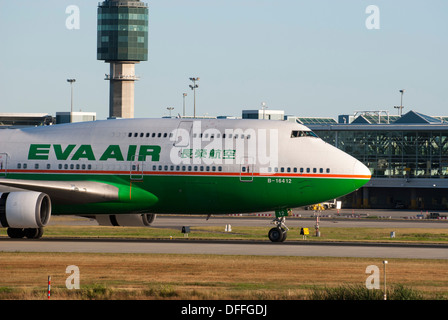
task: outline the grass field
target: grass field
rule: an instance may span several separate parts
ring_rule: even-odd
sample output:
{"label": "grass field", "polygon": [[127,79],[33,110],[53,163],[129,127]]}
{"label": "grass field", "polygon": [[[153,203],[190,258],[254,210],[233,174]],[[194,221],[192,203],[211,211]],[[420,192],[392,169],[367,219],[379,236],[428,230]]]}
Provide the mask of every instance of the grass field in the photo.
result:
{"label": "grass field", "polygon": [[[184,299],[205,300],[221,299],[290,300],[324,299],[322,293],[330,289],[363,288],[369,275],[366,271],[367,266],[376,265],[381,271],[381,286],[383,265],[381,259],[363,258],[282,257],[252,256],[133,254],[46,253],[2,253],[0,247],[0,299],[47,299],[47,276],[52,276],[52,299]],[[426,299],[448,299],[448,260],[390,259],[387,268],[387,283],[389,288],[403,287],[417,294],[410,297]],[[321,237],[308,236],[308,240],[303,240],[298,228],[289,230],[288,240],[315,241],[387,241],[438,243],[448,243],[448,229],[424,229],[410,228],[394,229],[397,237],[390,239],[390,229],[382,228],[321,228]],[[151,228],[126,228],[87,226],[55,226],[47,226],[44,237],[96,237],[157,238],[165,239],[185,237],[179,230]],[[190,238],[206,238],[260,240],[267,240],[267,228],[249,227],[235,227],[230,234],[220,227],[191,228]],[[65,283],[68,276],[65,268],[70,265],[77,265],[80,271],[80,290],[67,290]],[[5,229],[1,229],[0,237],[6,237]]]}
{"label": "grass field", "polygon": [[[367,242],[371,241],[390,242],[431,243],[448,243],[448,229],[420,228],[377,228],[320,228],[321,237],[314,237],[314,229],[310,229],[310,234],[306,240],[319,241],[362,241]],[[155,239],[179,239],[184,238],[184,234],[181,233],[179,229],[159,228],[117,227],[93,226],[74,226],[54,225],[45,227],[44,237],[68,237],[83,238],[87,237],[102,238],[132,238]],[[191,231],[188,236],[191,239],[215,239],[238,240],[262,240],[269,241],[267,234],[271,227],[232,227],[232,232],[225,232],[224,227],[208,226],[206,227],[190,227]],[[290,228],[287,240],[303,240],[303,236],[300,233],[300,228]],[[6,237],[6,229],[0,229],[0,237]],[[390,237],[390,231],[395,231],[395,238]]]}
{"label": "grass field", "polygon": [[[47,277],[51,274],[52,292],[52,299],[245,299],[311,299],[313,292],[344,286],[364,286],[370,273],[366,273],[366,268],[370,265],[376,265],[382,270],[382,261],[378,259],[298,257],[232,256],[204,255],[130,254],[34,253],[4,253],[0,254],[0,299],[47,299]],[[387,286],[401,285],[418,292],[424,299],[448,299],[448,262],[439,260],[390,259],[387,268]],[[68,265],[77,265],[80,273],[80,289],[67,290],[65,283],[69,275],[66,271]]]}

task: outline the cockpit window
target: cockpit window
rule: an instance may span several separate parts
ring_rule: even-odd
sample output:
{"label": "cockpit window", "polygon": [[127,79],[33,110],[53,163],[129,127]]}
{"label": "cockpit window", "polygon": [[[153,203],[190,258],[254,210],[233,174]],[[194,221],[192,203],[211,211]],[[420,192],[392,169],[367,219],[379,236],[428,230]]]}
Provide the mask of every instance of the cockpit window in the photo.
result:
{"label": "cockpit window", "polygon": [[317,139],[317,135],[313,132],[311,131],[307,131],[293,130],[291,134],[291,138],[304,137],[316,137]]}

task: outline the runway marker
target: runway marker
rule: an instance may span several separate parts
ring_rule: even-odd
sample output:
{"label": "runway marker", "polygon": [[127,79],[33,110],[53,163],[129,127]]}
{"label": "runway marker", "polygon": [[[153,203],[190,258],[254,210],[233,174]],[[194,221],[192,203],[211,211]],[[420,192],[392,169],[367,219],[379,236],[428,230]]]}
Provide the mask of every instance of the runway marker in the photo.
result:
{"label": "runway marker", "polygon": [[51,293],[51,276],[48,276],[48,299],[50,299]]}

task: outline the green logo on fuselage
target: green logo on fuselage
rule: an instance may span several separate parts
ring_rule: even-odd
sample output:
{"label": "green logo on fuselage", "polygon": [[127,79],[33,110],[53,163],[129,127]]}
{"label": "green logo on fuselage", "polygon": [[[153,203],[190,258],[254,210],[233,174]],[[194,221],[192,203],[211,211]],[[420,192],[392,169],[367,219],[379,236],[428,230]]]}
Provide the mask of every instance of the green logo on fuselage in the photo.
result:
{"label": "green logo on fuselage", "polygon": [[56,160],[79,160],[83,159],[91,161],[99,160],[100,161],[106,161],[110,159],[113,159],[117,161],[132,161],[136,160],[141,161],[146,161],[149,155],[151,161],[159,161],[160,157],[161,147],[153,145],[143,145],[139,146],[135,145],[129,145],[125,154],[119,145],[109,145],[100,155],[99,153],[95,154],[91,145],[82,145],[70,144],[63,147],[59,144],[31,144],[29,149],[28,160],[49,160],[51,151],[53,151]]}

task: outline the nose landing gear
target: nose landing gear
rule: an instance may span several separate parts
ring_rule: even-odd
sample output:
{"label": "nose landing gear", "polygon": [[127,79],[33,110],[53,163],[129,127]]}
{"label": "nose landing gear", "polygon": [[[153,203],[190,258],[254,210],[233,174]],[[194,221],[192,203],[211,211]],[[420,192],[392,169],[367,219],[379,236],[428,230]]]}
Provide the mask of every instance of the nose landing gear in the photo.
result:
{"label": "nose landing gear", "polygon": [[287,236],[287,231],[289,230],[285,224],[285,217],[289,215],[290,214],[290,210],[289,209],[285,210],[276,210],[275,212],[276,218],[271,222],[276,226],[270,230],[268,234],[269,239],[273,242],[283,242],[286,240]]}

